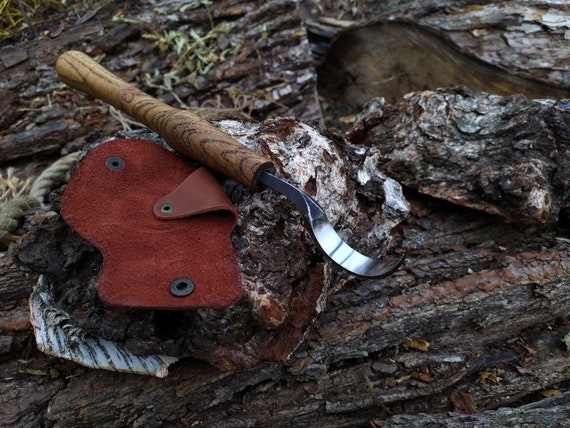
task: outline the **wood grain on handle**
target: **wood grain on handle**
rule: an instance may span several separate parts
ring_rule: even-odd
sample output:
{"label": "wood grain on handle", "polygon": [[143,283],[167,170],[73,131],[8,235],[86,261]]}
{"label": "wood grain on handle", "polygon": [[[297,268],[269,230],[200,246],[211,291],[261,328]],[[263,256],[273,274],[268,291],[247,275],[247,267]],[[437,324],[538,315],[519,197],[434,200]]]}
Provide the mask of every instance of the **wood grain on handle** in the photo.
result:
{"label": "wood grain on handle", "polygon": [[248,187],[255,189],[259,187],[257,180],[262,172],[273,169],[272,162],[246,147],[227,134],[219,130],[205,120],[190,112],[173,108],[136,88],[121,79],[80,51],[67,51],[57,59],[56,70],[61,80],[69,86],[89,94],[109,104],[134,117],[142,123],[162,136],[173,149],[211,168],[228,176]]}

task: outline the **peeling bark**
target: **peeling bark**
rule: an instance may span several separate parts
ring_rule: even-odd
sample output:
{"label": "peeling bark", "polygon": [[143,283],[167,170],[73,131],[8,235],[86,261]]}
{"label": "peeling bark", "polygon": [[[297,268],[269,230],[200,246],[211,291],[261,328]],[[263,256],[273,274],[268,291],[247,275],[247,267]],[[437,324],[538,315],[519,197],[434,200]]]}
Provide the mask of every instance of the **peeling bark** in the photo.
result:
{"label": "peeling bark", "polygon": [[378,153],[378,167],[400,182],[425,194],[504,217],[507,221],[544,223],[557,221],[561,210],[567,206],[570,165],[567,152],[567,143],[570,137],[570,106],[567,101],[543,100],[532,101],[520,96],[500,97],[470,91],[459,88],[432,92],[411,93],[395,105],[385,103],[383,99],[372,100],[358,118],[348,137],[371,148],[369,153]]}
{"label": "peeling bark", "polygon": [[442,87],[462,85],[474,90],[500,95],[522,94],[529,98],[568,98],[570,93],[570,64],[567,53],[568,29],[570,25],[570,11],[565,4],[547,0],[530,4],[511,1],[498,3],[487,1],[479,2],[475,5],[470,2],[418,1],[361,2],[360,8],[345,4],[344,10],[335,2],[321,1],[319,11],[306,4],[310,34],[317,41],[333,38],[326,50],[317,45],[316,56],[325,56],[319,67],[319,93],[327,99],[340,102],[340,116],[357,113],[372,97],[383,97],[393,103],[410,91],[433,90]]}

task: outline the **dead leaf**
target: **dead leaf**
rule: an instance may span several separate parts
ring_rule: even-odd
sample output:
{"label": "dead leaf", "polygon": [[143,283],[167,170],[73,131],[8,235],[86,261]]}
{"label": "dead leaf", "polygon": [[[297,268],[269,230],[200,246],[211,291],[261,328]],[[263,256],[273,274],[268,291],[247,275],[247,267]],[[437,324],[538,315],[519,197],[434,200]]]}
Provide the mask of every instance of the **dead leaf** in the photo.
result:
{"label": "dead leaf", "polygon": [[462,391],[458,389],[454,389],[450,395],[450,399],[454,407],[454,412],[462,414],[475,414],[480,413],[471,395]]}
{"label": "dead leaf", "polygon": [[355,119],[355,115],[346,115],[348,116],[343,116],[338,119],[339,121],[340,122],[344,124],[350,124],[354,123]]}
{"label": "dead leaf", "polygon": [[423,372],[413,372],[411,376],[415,379],[428,383],[433,381],[434,380],[428,370],[427,370]]}
{"label": "dead leaf", "polygon": [[515,352],[519,355],[521,356],[536,355],[537,352],[533,349],[528,346],[523,344],[516,347],[515,348]]}
{"label": "dead leaf", "polygon": [[548,398],[560,395],[561,394],[561,390],[559,389],[546,389],[542,391],[541,390],[541,395],[542,395],[547,398]]}
{"label": "dead leaf", "polygon": [[427,351],[430,345],[431,344],[427,341],[423,339],[412,339],[406,341],[402,343],[402,347],[405,349],[413,349],[425,352]]}
{"label": "dead leaf", "polygon": [[394,380],[398,384],[406,381],[410,379],[411,377],[411,375],[404,375],[400,377]]}
{"label": "dead leaf", "polygon": [[495,374],[490,372],[482,372],[477,382],[478,384],[482,385],[486,383],[491,383],[496,384],[500,383],[503,379]]}

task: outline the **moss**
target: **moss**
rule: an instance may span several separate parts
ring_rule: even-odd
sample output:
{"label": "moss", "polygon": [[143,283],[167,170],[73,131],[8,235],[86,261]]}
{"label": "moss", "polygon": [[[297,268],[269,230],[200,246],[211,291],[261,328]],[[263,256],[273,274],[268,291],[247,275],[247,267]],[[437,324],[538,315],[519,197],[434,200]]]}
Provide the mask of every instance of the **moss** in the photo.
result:
{"label": "moss", "polygon": [[64,2],[55,0],[0,0],[0,37],[4,37],[13,35],[25,27],[30,27],[35,23],[44,19],[44,12],[53,7],[62,7]]}
{"label": "moss", "polygon": [[171,52],[175,52],[177,59],[176,69],[184,68],[188,73],[187,80],[196,86],[196,79],[198,76],[205,75],[215,66],[224,61],[227,57],[235,55],[240,49],[242,45],[242,41],[230,35],[232,28],[230,24],[223,23],[211,28],[208,32],[191,29],[187,32],[183,32],[171,30],[162,34],[147,34],[143,37],[153,40],[161,55],[164,56]]}

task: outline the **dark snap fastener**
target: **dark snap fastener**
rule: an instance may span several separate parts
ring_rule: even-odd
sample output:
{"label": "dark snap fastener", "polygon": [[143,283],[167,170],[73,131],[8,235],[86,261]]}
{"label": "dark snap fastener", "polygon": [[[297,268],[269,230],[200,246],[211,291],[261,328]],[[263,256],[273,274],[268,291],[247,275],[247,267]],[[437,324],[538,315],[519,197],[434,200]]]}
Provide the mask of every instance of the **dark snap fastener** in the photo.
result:
{"label": "dark snap fastener", "polygon": [[105,166],[110,170],[117,171],[123,169],[125,165],[124,160],[118,157],[111,157],[107,159],[106,158]]}
{"label": "dark snap fastener", "polygon": [[175,280],[170,284],[170,293],[177,297],[184,297],[190,295],[194,291],[195,287],[194,283],[190,279],[186,278],[179,278]]}
{"label": "dark snap fastener", "polygon": [[169,214],[173,213],[174,209],[174,207],[170,204],[166,203],[162,205],[161,204],[160,209],[161,213],[165,214]]}

